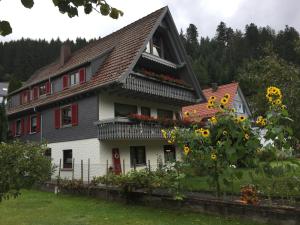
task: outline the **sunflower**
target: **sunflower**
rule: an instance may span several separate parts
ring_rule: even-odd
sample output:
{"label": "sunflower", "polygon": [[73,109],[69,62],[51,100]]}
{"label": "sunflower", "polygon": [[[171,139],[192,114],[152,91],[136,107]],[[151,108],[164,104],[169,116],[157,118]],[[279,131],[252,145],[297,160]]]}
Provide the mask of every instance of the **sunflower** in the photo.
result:
{"label": "sunflower", "polygon": [[210,131],[208,129],[204,129],[202,132],[202,136],[204,137],[208,137],[210,135]]}
{"label": "sunflower", "polygon": [[276,105],[281,105],[282,103],[283,102],[279,99],[278,98],[275,102]]}
{"label": "sunflower", "polygon": [[214,101],[217,99],[215,96],[212,96],[208,99]]}
{"label": "sunflower", "polygon": [[243,122],[246,118],[245,116],[239,116],[238,119],[239,122]]}
{"label": "sunflower", "polygon": [[224,96],[224,98],[229,99],[230,98],[230,94],[228,93],[227,92]]}
{"label": "sunflower", "polygon": [[213,109],[213,106],[208,104],[207,103],[207,107],[206,105],[207,109]]}
{"label": "sunflower", "polygon": [[247,140],[249,140],[250,137],[249,134],[245,133],[244,138]]}
{"label": "sunflower", "polygon": [[221,104],[220,103],[219,107],[222,111],[223,110],[225,109],[225,105]]}
{"label": "sunflower", "polygon": [[214,116],[210,118],[210,121],[214,126],[217,122],[217,120],[215,116]]}
{"label": "sunflower", "polygon": [[166,138],[167,140],[167,132],[166,131],[162,129],[161,132],[165,140]]}
{"label": "sunflower", "polygon": [[184,154],[186,155],[190,152],[190,148],[187,146],[185,146],[183,150],[184,150]]}
{"label": "sunflower", "polygon": [[225,97],[221,99],[221,104],[226,105],[228,102],[228,98],[225,98]]}
{"label": "sunflower", "polygon": [[258,116],[257,121],[256,119],[256,124],[260,124],[262,122],[263,118],[262,116]]}
{"label": "sunflower", "polygon": [[189,112],[187,111],[185,111],[184,114],[187,118],[189,116]]}
{"label": "sunflower", "polygon": [[214,105],[214,101],[213,100],[209,100],[208,103],[209,105],[213,106]]}
{"label": "sunflower", "polygon": [[288,109],[287,108],[286,105],[281,105],[281,109],[284,110]]}
{"label": "sunflower", "polygon": [[211,154],[211,158],[213,161],[217,160],[217,155],[214,153]]}

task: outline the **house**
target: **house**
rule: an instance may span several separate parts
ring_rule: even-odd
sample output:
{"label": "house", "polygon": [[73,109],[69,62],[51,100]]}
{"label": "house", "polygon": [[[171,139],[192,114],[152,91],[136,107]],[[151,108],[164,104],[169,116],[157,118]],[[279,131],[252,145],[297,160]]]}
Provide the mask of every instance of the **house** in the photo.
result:
{"label": "house", "polygon": [[[219,86],[215,83],[213,83],[211,88],[205,89],[203,91],[203,95],[204,93],[206,99],[208,99],[212,96],[215,96],[219,101],[223,98],[225,94],[229,94],[230,96],[228,103],[228,107],[235,109],[236,114],[239,115],[243,115],[248,117],[251,116],[251,112],[248,105],[246,100],[238,83],[236,82],[232,82],[234,83],[231,83]],[[208,109],[207,107],[207,103],[199,103],[201,104],[197,104],[185,107],[184,106],[182,110],[184,114],[186,112],[191,112],[192,117],[193,116],[198,116],[203,119],[206,119],[211,117],[215,115],[218,111],[217,109]]]}
{"label": "house", "polygon": [[89,177],[102,175],[111,170],[118,174],[122,171],[126,172],[134,168],[143,168],[150,165],[155,168],[158,160],[165,161],[180,159],[181,150],[167,144],[160,131],[165,127],[158,120],[173,120],[180,119],[182,106],[194,104],[205,101],[201,89],[189,62],[168,7],[164,7],[105,37],[100,39],[77,51],[72,53],[67,43],[62,46],[60,56],[57,60],[35,72],[27,81],[23,87],[11,93],[9,99],[7,112],[9,120],[11,134],[15,137],[25,141],[45,142],[48,146],[47,155],[52,157],[54,165],[60,165],[60,176],[80,178],[80,168],[84,168],[83,179],[87,179],[85,169],[89,167]]}
{"label": "house", "polygon": [[0,104],[4,102],[5,100],[6,94],[7,96],[8,88],[8,83],[4,82],[0,82]]}

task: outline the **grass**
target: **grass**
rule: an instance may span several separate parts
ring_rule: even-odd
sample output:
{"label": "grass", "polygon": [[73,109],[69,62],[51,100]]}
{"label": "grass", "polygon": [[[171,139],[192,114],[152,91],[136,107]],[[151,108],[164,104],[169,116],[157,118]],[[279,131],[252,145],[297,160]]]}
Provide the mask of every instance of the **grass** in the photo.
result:
{"label": "grass", "polygon": [[[235,179],[232,186],[224,186],[221,181],[221,190],[228,192],[238,194],[240,193],[240,188],[245,185],[252,184],[258,185],[259,190],[264,194],[267,195],[283,197],[296,196],[300,197],[300,189],[296,190],[288,190],[287,181],[291,181],[291,176],[297,176],[300,180],[300,167],[298,167],[295,172],[291,172],[275,178],[271,177],[266,177],[260,174],[256,175],[253,170],[249,169],[238,169],[244,174],[240,180]],[[206,181],[208,177],[202,176],[188,175],[183,182],[183,186],[185,190],[190,191],[210,191],[211,189]],[[250,170],[254,175],[254,180],[252,180],[249,174]],[[272,186],[272,183],[275,183],[275,186]],[[284,163],[289,163],[288,161]],[[299,179],[298,182],[300,184]]]}
{"label": "grass", "polygon": [[0,225],[118,225],[132,224],[141,225],[188,225],[192,224],[203,225],[255,225],[257,223],[235,219],[230,219],[217,216],[212,216],[185,212],[154,208],[149,208],[141,206],[131,205],[124,205],[119,203],[107,202],[85,197],[78,197],[63,195],[56,196],[52,193],[41,192],[37,191],[22,191],[22,195],[17,198],[4,201],[0,204]]}

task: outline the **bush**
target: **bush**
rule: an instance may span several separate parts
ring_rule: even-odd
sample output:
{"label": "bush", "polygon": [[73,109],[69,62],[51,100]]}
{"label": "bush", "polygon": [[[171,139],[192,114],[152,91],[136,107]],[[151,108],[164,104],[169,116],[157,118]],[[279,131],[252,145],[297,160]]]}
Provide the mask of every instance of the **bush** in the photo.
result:
{"label": "bush", "polygon": [[44,153],[46,149],[46,146],[38,144],[28,143],[24,143],[17,141],[10,143],[0,143],[0,200],[9,198],[11,196],[17,197],[21,188],[29,188],[36,183],[45,181],[51,176],[53,169],[51,166],[51,161],[44,156]]}

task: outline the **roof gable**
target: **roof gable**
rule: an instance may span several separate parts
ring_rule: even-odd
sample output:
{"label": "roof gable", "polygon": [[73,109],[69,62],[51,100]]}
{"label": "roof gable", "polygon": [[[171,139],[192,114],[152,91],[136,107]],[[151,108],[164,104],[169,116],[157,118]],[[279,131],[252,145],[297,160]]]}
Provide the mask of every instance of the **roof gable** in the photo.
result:
{"label": "roof gable", "polygon": [[[238,84],[239,83],[236,82],[228,84],[220,86],[219,86],[217,90],[215,92],[212,88],[204,89],[203,92],[204,96],[205,94],[206,99],[208,99],[212,96],[215,96],[217,99],[217,101],[220,101],[221,97],[222,99],[225,94],[230,94],[230,98],[228,104],[231,107],[235,97],[238,92]],[[210,117],[216,114],[219,111],[216,109],[208,109],[207,107],[207,103],[200,103],[202,104],[190,105],[192,106],[183,107],[182,111],[185,112],[196,112],[194,113],[202,118]]]}

